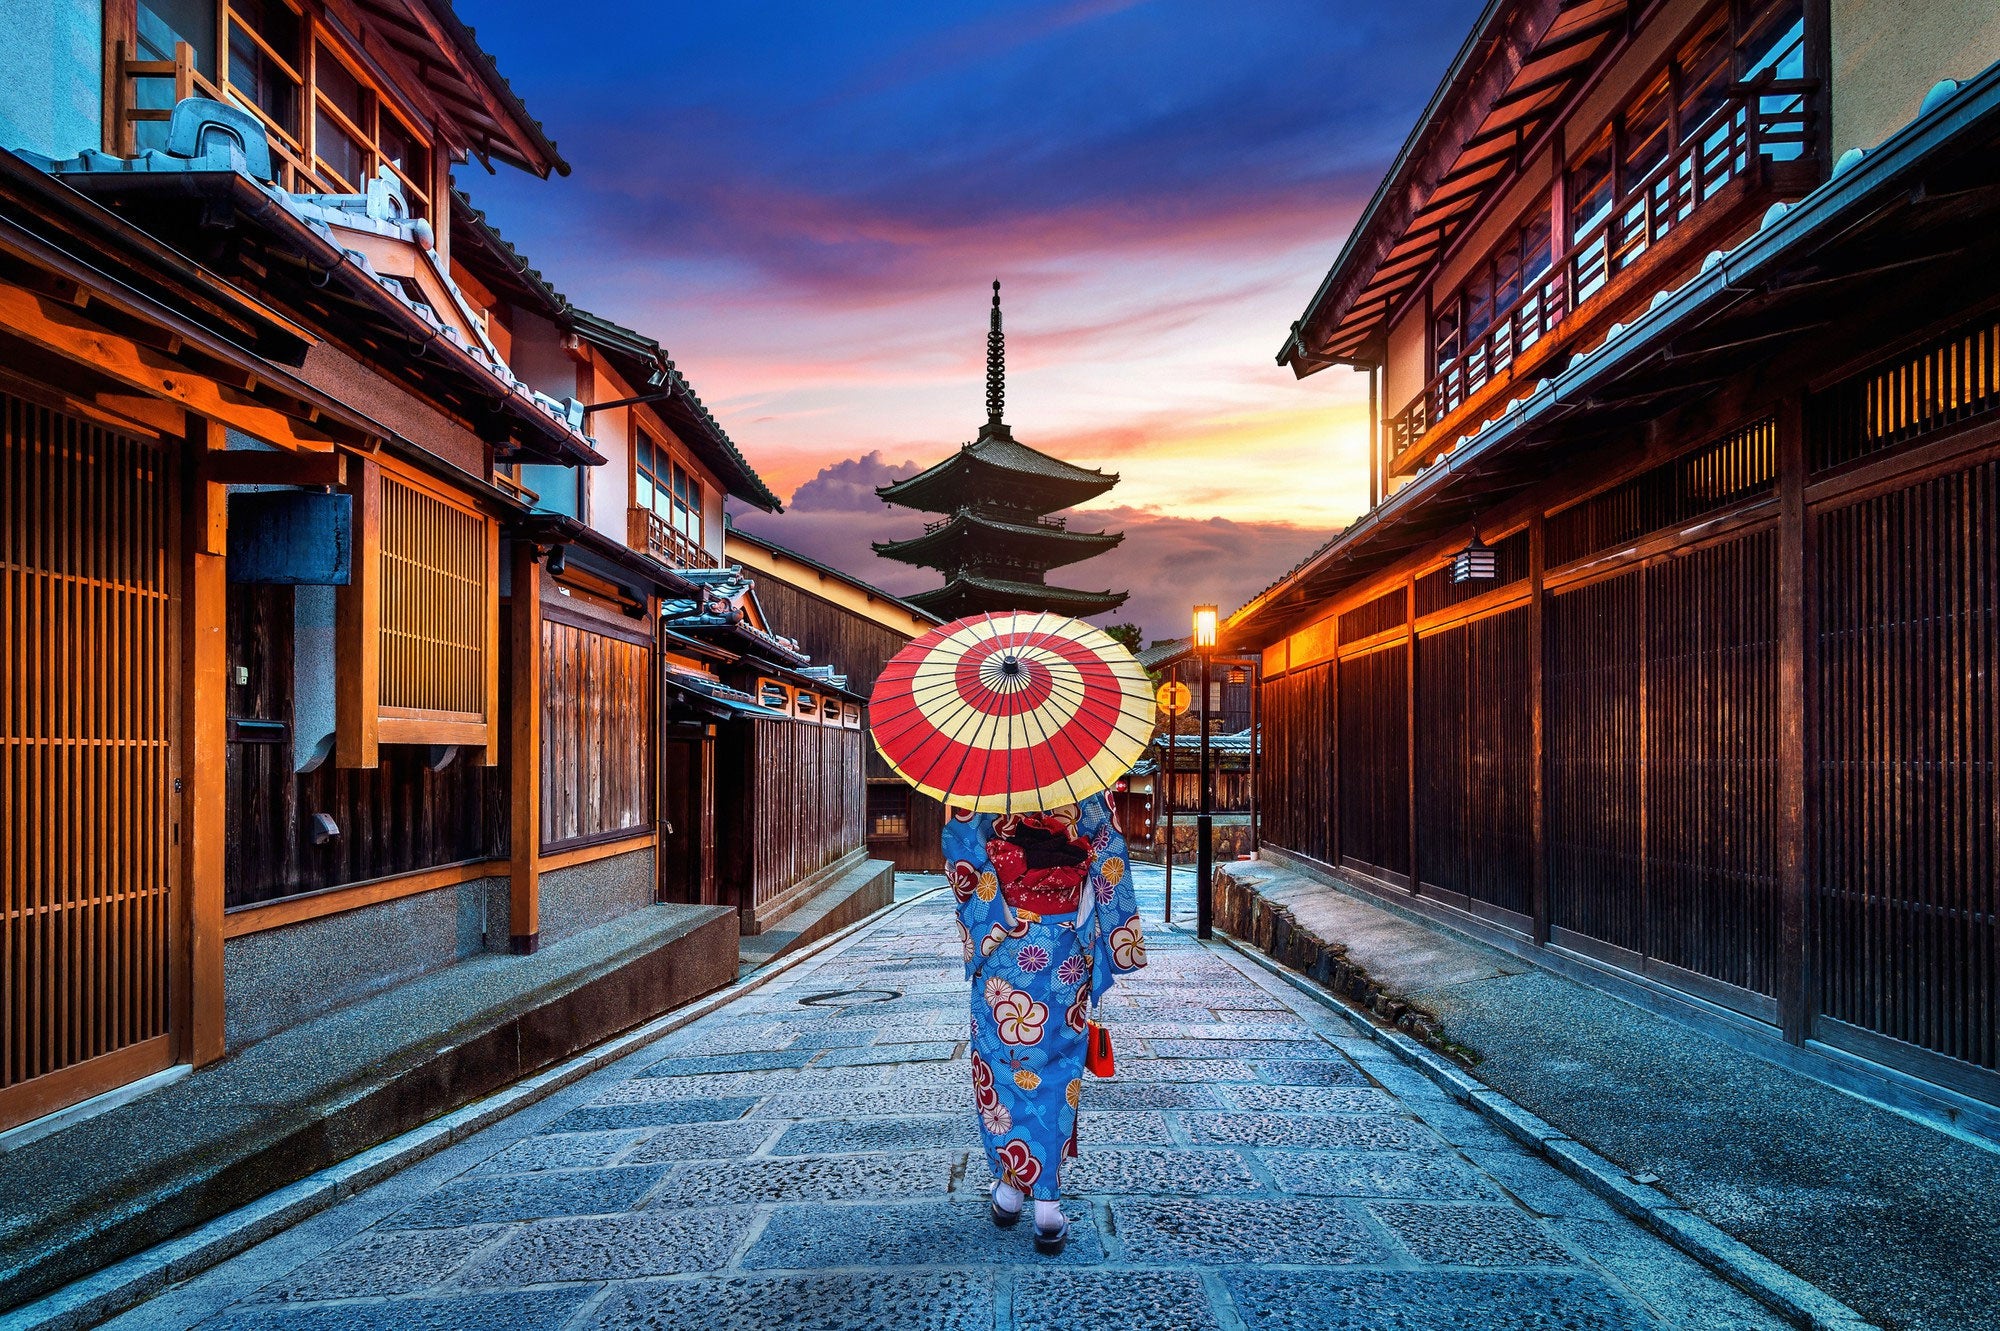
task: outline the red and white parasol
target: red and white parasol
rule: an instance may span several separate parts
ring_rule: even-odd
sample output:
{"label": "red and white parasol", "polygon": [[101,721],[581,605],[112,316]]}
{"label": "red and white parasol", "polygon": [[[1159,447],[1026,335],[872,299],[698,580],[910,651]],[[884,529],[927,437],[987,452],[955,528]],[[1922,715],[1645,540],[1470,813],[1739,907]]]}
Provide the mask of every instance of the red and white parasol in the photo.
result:
{"label": "red and white parasol", "polygon": [[1154,727],[1155,701],[1145,671],[1124,647],[1094,626],[1051,613],[1011,612],[968,617],[942,626],[912,641],[884,667],[871,698],[871,728],[878,751],[911,786],[954,807],[989,813],[1027,812],[1073,803],[1113,786],[1143,755]]}

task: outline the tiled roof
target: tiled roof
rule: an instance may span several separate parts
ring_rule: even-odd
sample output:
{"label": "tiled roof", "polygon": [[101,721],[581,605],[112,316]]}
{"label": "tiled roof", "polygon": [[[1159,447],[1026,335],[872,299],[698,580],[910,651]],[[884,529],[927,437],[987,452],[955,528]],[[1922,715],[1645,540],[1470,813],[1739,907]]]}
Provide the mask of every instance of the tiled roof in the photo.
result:
{"label": "tiled roof", "polygon": [[[1010,480],[1024,487],[1022,495],[1054,496],[1054,502],[1043,503],[1040,511],[1067,506],[1110,489],[1119,479],[1118,474],[1080,467],[1021,444],[1001,427],[987,426],[976,439],[922,472],[878,488],[877,492],[886,502],[938,511],[952,511],[962,503],[961,490],[985,491],[998,484],[1004,496]],[[989,468],[998,475],[975,477],[980,467]]]}
{"label": "tiled roof", "polygon": [[948,605],[952,599],[970,590],[1018,600],[1019,604],[1027,606],[1045,606],[1080,614],[1088,614],[1115,609],[1124,603],[1128,594],[1121,592],[1090,592],[1035,583],[1026,583],[959,573],[941,587],[913,594],[907,599],[925,608],[942,603]]}

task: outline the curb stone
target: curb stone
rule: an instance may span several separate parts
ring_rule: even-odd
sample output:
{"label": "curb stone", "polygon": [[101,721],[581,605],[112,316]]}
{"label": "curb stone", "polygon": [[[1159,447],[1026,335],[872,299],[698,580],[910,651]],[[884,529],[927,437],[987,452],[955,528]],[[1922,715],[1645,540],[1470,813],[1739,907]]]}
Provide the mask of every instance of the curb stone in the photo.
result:
{"label": "curb stone", "polygon": [[1695,1214],[1658,1187],[1637,1182],[1614,1163],[1483,1083],[1451,1058],[1403,1031],[1382,1025],[1308,975],[1299,974],[1240,939],[1218,931],[1216,940],[1342,1018],[1358,1033],[1380,1045],[1440,1086],[1451,1099],[1473,1110],[1640,1225],[1708,1267],[1795,1325],[1815,1331],[1873,1331],[1874,1325],[1851,1308]]}
{"label": "curb stone", "polygon": [[0,1331],[80,1331],[101,1324],[306,1219],[467,1138],[749,993],[797,966],[831,950],[857,932],[944,890],[933,888],[888,905],[806,947],[777,958],[730,985],[512,1085],[266,1195],[154,1247],[1,1315]]}

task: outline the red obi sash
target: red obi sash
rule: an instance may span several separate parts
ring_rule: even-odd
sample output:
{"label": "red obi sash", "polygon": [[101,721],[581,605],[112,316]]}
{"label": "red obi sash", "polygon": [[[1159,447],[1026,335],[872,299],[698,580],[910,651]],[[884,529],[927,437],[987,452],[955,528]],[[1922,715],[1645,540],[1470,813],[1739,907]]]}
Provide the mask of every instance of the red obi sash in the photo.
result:
{"label": "red obi sash", "polygon": [[987,848],[1007,904],[1017,911],[1027,910],[1048,918],[1076,913],[1094,856],[1089,842],[1076,834],[1076,813],[1072,810],[1004,816],[996,821]]}

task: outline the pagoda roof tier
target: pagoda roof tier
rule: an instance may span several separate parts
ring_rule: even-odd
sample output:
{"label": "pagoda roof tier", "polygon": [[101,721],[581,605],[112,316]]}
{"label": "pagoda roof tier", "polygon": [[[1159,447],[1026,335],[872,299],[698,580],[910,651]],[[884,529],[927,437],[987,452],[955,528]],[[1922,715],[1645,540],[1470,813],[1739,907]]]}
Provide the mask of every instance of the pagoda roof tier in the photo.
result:
{"label": "pagoda roof tier", "polygon": [[1013,581],[960,572],[941,587],[908,595],[904,599],[944,618],[951,619],[980,613],[1045,610],[1077,617],[1115,610],[1127,600],[1126,592],[1092,592],[1051,586],[1040,583]]}
{"label": "pagoda roof tier", "polygon": [[929,469],[876,490],[884,501],[926,511],[950,514],[972,503],[1001,501],[1037,514],[1075,506],[1108,490],[1120,479],[1117,474],[1076,466],[1015,441],[1005,425],[988,422],[977,439]]}
{"label": "pagoda roof tier", "polygon": [[1014,521],[971,509],[958,511],[943,521],[929,524],[921,535],[906,539],[872,544],[875,552],[883,557],[946,571],[979,561],[980,554],[989,553],[1031,563],[1045,569],[1066,565],[1106,552],[1122,542],[1122,533],[1098,531],[1082,532],[1067,530],[1060,520]]}

